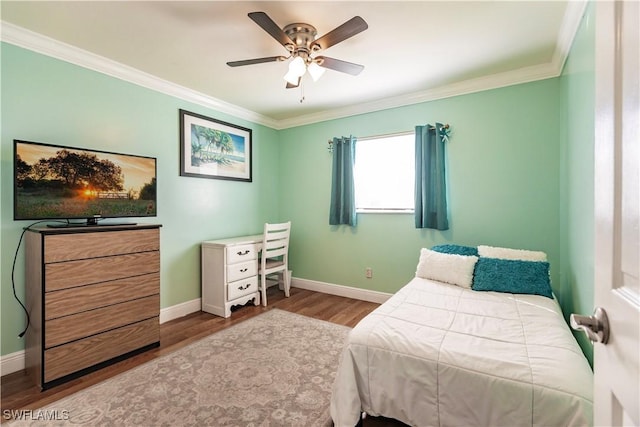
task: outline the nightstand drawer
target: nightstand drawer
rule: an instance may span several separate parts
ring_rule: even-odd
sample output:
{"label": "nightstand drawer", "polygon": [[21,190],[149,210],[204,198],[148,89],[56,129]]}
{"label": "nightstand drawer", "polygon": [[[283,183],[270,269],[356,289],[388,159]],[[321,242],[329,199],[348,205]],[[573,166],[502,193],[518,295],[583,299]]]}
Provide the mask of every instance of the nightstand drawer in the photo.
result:
{"label": "nightstand drawer", "polygon": [[254,261],[249,261],[235,264],[227,266],[227,281],[228,283],[232,282],[253,276],[257,275],[257,261],[253,260]]}
{"label": "nightstand drawer", "polygon": [[230,264],[252,260],[257,259],[257,245],[253,244],[249,244],[245,245],[240,245],[227,247],[226,250],[227,263]]}
{"label": "nightstand drawer", "polygon": [[258,291],[258,282],[257,275],[243,280],[236,281],[228,284],[227,295],[228,300],[231,301],[242,296]]}

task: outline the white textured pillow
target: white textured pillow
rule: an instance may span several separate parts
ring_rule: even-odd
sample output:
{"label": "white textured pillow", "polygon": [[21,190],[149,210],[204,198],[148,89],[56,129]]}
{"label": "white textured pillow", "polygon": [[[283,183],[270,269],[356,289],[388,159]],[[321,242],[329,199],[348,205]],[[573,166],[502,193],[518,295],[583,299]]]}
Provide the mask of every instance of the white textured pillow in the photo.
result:
{"label": "white textured pillow", "polygon": [[482,257],[504,259],[511,260],[534,261],[547,261],[547,256],[545,252],[505,248],[479,245],[478,248],[478,254]]}
{"label": "white textured pillow", "polygon": [[421,248],[420,257],[416,273],[417,277],[439,281],[467,288],[471,287],[475,265],[478,260],[477,256],[466,256],[441,253],[424,248]]}

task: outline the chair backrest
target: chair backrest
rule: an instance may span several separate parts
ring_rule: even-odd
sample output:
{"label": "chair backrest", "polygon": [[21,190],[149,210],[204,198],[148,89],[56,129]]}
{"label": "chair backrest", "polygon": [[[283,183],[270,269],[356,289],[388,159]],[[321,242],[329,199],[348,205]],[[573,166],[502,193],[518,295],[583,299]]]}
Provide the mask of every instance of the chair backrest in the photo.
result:
{"label": "chair backrest", "polygon": [[286,262],[288,251],[291,223],[290,221],[285,223],[279,223],[275,224],[269,223],[265,223],[264,230],[262,254],[263,259],[283,256]]}

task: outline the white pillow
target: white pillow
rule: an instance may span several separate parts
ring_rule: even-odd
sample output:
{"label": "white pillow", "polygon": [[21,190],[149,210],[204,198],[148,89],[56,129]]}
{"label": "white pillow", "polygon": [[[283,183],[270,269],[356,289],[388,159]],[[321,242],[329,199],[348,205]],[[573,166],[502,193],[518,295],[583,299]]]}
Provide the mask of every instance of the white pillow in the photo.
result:
{"label": "white pillow", "polygon": [[420,257],[416,273],[416,277],[434,280],[456,285],[461,287],[470,288],[473,280],[473,274],[475,265],[478,260],[477,256],[465,256],[454,254],[446,254],[422,248],[420,253]]}
{"label": "white pillow", "polygon": [[545,252],[516,249],[478,245],[478,254],[482,257],[504,259],[511,260],[534,261],[547,261],[547,256]]}

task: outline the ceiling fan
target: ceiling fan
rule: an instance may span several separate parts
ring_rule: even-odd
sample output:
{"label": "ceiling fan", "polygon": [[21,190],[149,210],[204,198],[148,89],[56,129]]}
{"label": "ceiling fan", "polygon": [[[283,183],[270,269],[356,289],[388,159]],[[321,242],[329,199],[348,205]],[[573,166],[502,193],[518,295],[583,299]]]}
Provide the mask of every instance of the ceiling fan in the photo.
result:
{"label": "ceiling fan", "polygon": [[315,82],[324,72],[326,68],[356,76],[364,69],[363,65],[353,63],[325,56],[314,56],[319,52],[358,34],[368,28],[367,23],[360,16],[356,16],[316,40],[317,30],[312,26],[305,23],[296,23],[290,24],[281,29],[265,12],[252,12],[247,15],[277,41],[289,52],[289,56],[275,56],[227,62],[228,66],[235,67],[269,62],[284,61],[292,58],[288,72],[284,77],[287,82],[286,88],[294,88],[299,86],[303,75],[308,71]]}

